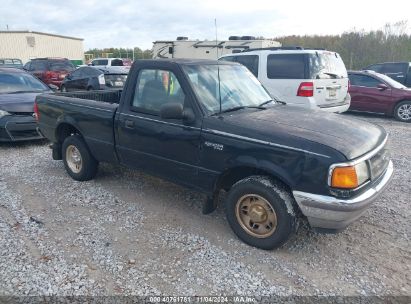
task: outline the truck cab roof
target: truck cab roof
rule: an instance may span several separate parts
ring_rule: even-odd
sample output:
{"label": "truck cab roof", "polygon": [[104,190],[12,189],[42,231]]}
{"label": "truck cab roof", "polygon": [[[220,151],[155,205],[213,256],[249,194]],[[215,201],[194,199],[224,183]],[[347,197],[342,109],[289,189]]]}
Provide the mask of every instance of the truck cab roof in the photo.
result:
{"label": "truck cab roof", "polygon": [[238,63],[223,61],[205,59],[201,59],[171,58],[165,58],[163,59],[148,59],[150,60],[144,59],[137,60],[134,62],[138,62],[140,64],[144,63],[155,66],[160,65],[164,63],[173,63],[181,65],[234,65]]}

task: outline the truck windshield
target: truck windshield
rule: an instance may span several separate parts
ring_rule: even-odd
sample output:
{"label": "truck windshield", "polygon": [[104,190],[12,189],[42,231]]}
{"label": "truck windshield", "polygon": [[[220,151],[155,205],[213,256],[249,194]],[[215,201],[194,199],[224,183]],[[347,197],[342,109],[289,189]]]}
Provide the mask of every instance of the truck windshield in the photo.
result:
{"label": "truck windshield", "polygon": [[272,99],[262,85],[246,67],[239,65],[226,65],[191,65],[183,66],[183,69],[188,76],[197,97],[209,114],[214,114],[220,112],[220,100],[221,102],[221,111],[226,111],[230,109],[239,108],[256,107]]}

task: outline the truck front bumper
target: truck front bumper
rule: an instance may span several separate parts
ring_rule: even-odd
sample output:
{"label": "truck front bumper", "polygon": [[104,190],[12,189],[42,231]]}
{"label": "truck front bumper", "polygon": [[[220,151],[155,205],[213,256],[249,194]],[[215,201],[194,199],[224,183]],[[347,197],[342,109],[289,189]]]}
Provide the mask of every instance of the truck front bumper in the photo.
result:
{"label": "truck front bumper", "polygon": [[344,229],[351,223],[360,217],[370,205],[379,195],[387,185],[393,173],[393,164],[391,160],[383,176],[379,179],[378,183],[374,185],[363,193],[355,197],[348,199],[340,199],[330,196],[319,195],[305,192],[293,191],[294,197],[302,212],[307,218],[312,228],[317,228],[324,231],[335,232]]}

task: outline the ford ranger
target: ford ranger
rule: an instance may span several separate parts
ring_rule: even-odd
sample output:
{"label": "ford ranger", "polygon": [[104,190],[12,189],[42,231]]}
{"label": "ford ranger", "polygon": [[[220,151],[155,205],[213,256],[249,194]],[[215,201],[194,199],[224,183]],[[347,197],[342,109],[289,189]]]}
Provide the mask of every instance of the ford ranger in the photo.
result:
{"label": "ford ranger", "polygon": [[326,232],[339,231],[358,218],[382,191],[392,176],[393,168],[387,147],[387,134],[382,127],[340,115],[290,107],[272,99],[260,82],[244,67],[237,63],[206,60],[168,59],[164,60],[138,60],[133,65],[123,91],[83,92],[44,94],[37,97],[34,110],[42,134],[52,142],[53,159],[62,160],[69,175],[78,182],[95,178],[99,162],[116,163],[143,171],[205,193],[208,197],[203,206],[203,213],[213,212],[222,196],[228,222],[236,235],[247,244],[264,249],[273,249],[283,244],[297,228],[298,216],[306,217],[311,227]]}

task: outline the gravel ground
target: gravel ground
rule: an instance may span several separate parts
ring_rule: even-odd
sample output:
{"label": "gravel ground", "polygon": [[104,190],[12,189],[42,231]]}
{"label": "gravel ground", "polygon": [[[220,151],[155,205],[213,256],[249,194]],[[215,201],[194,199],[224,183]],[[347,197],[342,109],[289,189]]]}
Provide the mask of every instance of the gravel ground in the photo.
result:
{"label": "gravel ground", "polygon": [[222,208],[209,215],[202,215],[201,206],[204,196],[142,173],[103,163],[95,180],[87,182],[76,182],[66,174],[61,161],[53,161],[47,143],[0,144],[0,295],[231,295],[411,295],[410,205],[411,197],[411,125],[394,121],[390,118],[354,115],[358,118],[381,124],[390,133],[392,154],[395,170],[393,180],[385,192],[363,216],[342,233],[331,235],[317,234],[304,227],[283,247],[275,251],[263,251],[245,245],[235,237],[226,222]]}

